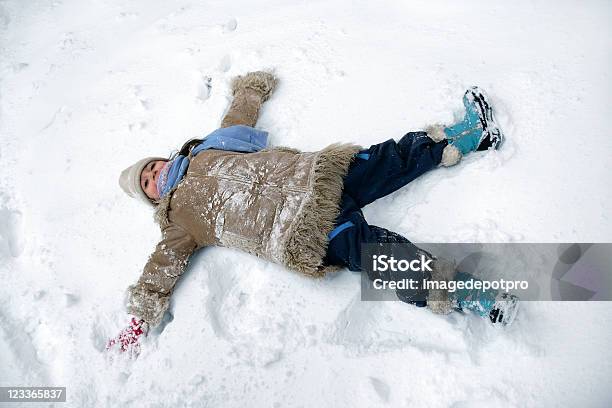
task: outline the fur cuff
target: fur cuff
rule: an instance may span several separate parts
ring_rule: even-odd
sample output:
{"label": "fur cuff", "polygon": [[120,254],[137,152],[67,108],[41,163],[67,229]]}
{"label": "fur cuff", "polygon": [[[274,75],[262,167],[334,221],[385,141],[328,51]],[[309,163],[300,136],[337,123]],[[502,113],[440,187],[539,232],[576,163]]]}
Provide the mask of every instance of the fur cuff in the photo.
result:
{"label": "fur cuff", "polygon": [[438,143],[445,139],[446,139],[446,135],[444,131],[444,127],[441,125],[435,124],[437,125],[432,125],[426,128],[425,130],[428,135],[434,142]]}
{"label": "fur cuff", "polygon": [[447,145],[444,149],[442,153],[442,158],[440,163],[445,167],[453,166],[459,162],[462,156],[459,150],[455,146],[451,145]]}
{"label": "fur cuff", "polygon": [[263,71],[257,71],[255,72],[250,72],[243,76],[238,76],[233,79],[231,85],[233,95],[235,96],[240,89],[253,89],[262,95],[262,102],[267,100],[276,87],[278,80],[273,74]]}
{"label": "fur cuff", "polygon": [[162,228],[168,227],[170,223],[168,217],[168,213],[171,199],[172,195],[173,189],[163,197],[155,203],[156,205],[154,213],[154,221]]}
{"label": "fur cuff", "polygon": [[[453,311],[453,303],[448,299],[448,290],[436,289],[430,289],[428,294],[427,305],[431,311],[437,314],[447,314]],[[434,260],[432,275],[432,281],[445,281],[447,282],[455,278],[456,270],[455,263],[439,258]]]}
{"label": "fur cuff", "polygon": [[165,312],[169,305],[169,296],[147,290],[142,284],[131,285],[128,289],[127,308],[127,312],[145,321],[151,328],[157,326],[161,321]]}

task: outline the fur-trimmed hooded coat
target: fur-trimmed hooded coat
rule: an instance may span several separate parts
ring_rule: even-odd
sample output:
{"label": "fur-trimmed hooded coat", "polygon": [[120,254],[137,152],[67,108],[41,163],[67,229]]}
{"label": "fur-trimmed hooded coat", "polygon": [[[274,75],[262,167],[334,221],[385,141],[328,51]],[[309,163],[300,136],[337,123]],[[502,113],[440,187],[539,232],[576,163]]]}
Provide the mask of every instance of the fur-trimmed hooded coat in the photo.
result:
{"label": "fur-trimmed hooded coat", "polygon": [[[138,282],[128,289],[128,312],[144,320],[152,327],[161,321],[176,283],[187,265],[189,257],[199,248],[216,245],[237,248],[310,276],[322,276],[328,268],[322,263],[327,247],[327,235],[332,230],[338,212],[344,177],[351,161],[361,147],[350,144],[335,144],[316,152],[303,152],[282,147],[265,149],[255,153],[244,153],[216,150],[203,151],[193,158],[182,181],[156,205],[156,219],[161,228],[162,237],[148,261]],[[258,71],[235,79],[232,84],[234,100],[220,127],[226,127],[239,124],[254,126],[257,120],[260,107],[274,89],[277,80],[270,74]]]}

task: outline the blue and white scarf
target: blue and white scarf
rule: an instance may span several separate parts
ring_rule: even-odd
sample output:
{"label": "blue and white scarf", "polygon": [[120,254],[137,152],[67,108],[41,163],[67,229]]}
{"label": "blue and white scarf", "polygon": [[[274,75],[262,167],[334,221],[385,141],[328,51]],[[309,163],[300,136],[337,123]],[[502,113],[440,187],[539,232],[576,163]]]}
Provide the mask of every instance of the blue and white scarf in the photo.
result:
{"label": "blue and white scarf", "polygon": [[[241,152],[248,153],[260,151],[267,146],[268,133],[248,126],[239,125],[218,129],[205,137],[201,143],[193,148],[191,152],[192,157],[196,155],[202,151],[212,149]],[[179,155],[167,163],[162,169],[158,178],[157,187],[161,198],[177,186],[184,176],[186,172],[190,162],[189,158],[183,155]]]}

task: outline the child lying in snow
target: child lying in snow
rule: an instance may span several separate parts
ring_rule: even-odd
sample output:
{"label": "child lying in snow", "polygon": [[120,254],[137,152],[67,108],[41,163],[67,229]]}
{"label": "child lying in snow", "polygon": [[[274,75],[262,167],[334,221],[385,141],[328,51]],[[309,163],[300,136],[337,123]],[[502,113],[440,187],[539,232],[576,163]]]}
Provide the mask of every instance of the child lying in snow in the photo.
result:
{"label": "child lying in snow", "polygon": [[[305,153],[285,147],[266,148],[267,132],[254,129],[261,106],[271,95],[278,81],[271,73],[253,72],[232,81],[233,101],[218,130],[202,140],[190,140],[170,159],[151,157],[143,159],[122,172],[119,182],[125,193],[155,208],[155,217],[161,228],[162,238],[148,261],[138,282],[129,288],[127,310],[134,316],[131,325],[109,343],[109,348],[117,344],[124,351],[138,346],[138,336],[160,323],[176,283],[187,265],[189,257],[199,248],[216,245],[237,248],[313,277],[321,277],[328,271],[345,267],[354,271],[361,271],[361,243],[410,242],[403,236],[366,222],[361,208],[407,184],[422,174],[436,167],[454,165],[468,152],[500,147],[503,137],[493,118],[491,107],[483,93],[476,87],[467,90],[464,97],[466,112],[463,120],[449,127],[433,126],[424,131],[408,133],[397,142],[392,139],[365,149],[354,144],[333,144],[319,151]],[[446,314],[456,307],[470,307],[472,303],[450,298],[447,294],[430,291],[428,301],[412,302]],[[480,299],[475,309],[495,322],[503,319],[493,293]],[[454,277],[454,269],[434,260],[432,280],[448,280]]]}

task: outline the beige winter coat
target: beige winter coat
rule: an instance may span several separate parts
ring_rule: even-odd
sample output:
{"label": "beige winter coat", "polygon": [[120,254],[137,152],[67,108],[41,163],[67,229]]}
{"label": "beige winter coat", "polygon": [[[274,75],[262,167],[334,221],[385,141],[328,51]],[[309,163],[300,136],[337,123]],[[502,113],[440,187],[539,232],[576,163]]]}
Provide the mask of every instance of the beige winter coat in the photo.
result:
{"label": "beige winter coat", "polygon": [[[335,144],[317,152],[302,152],[286,148],[272,148],[249,154],[217,150],[206,150],[192,158],[186,174],[178,186],[159,203],[156,210],[156,218],[162,230],[162,238],[151,255],[138,282],[128,289],[128,311],[153,326],[159,323],[168,305],[174,286],[187,265],[189,257],[199,248],[216,245],[237,248],[311,276],[322,276],[328,268],[322,263],[327,247],[327,235],[333,229],[342,190],[344,176],[353,157],[360,147],[352,144]],[[274,89],[275,79],[269,74],[258,72],[237,78],[233,84],[234,100],[222,123],[222,127],[239,124],[255,126],[260,107]]]}

